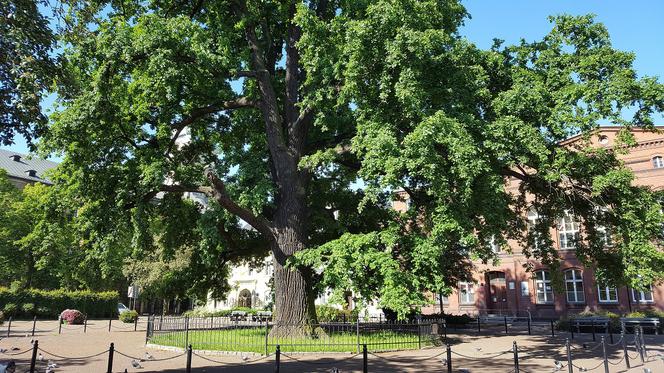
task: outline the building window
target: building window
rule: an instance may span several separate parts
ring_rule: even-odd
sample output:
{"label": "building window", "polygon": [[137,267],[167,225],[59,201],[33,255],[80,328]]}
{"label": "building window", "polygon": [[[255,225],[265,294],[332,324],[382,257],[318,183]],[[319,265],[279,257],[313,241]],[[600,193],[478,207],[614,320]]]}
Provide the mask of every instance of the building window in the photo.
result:
{"label": "building window", "polygon": [[653,167],[657,169],[660,168],[664,168],[664,158],[661,156],[656,156],[652,158]]}
{"label": "building window", "polygon": [[473,283],[467,282],[460,282],[459,284],[459,288],[460,304],[474,304],[475,300]]}
{"label": "building window", "polygon": [[566,213],[563,217],[559,219],[558,229],[559,233],[559,247],[564,250],[569,249],[574,249],[576,243],[579,239],[580,235],[580,225],[578,221],[570,214]]}
{"label": "building window", "polygon": [[613,246],[612,236],[610,230],[603,226],[600,226],[596,228],[599,239],[601,243],[605,246],[609,247]]}
{"label": "building window", "polygon": [[539,219],[539,213],[532,207],[528,212],[527,221],[528,219],[528,233],[533,235],[533,243],[535,248],[537,248],[539,244],[540,239],[539,238],[540,233],[535,229]]}
{"label": "building window", "polygon": [[530,295],[529,286],[529,285],[527,281],[522,281],[520,284],[521,291],[521,295],[525,297]]}
{"label": "building window", "polygon": [[535,273],[536,277],[535,278],[537,301],[538,304],[542,304],[553,303],[553,290],[551,284],[551,279],[549,271],[539,271]]}
{"label": "building window", "polygon": [[652,289],[652,286],[649,286],[646,290],[642,291],[632,289],[632,300],[637,303],[651,303],[654,301]]}
{"label": "building window", "polygon": [[501,252],[501,248],[498,242],[496,241],[495,236],[492,236],[489,242],[489,246],[492,252],[496,254],[502,253]]}
{"label": "building window", "polygon": [[597,284],[598,294],[598,298],[600,303],[617,303],[618,301],[617,289],[615,287],[611,287]]}
{"label": "building window", "polygon": [[574,269],[565,271],[565,275],[566,295],[568,303],[584,303],[585,301],[581,271],[576,269]]}

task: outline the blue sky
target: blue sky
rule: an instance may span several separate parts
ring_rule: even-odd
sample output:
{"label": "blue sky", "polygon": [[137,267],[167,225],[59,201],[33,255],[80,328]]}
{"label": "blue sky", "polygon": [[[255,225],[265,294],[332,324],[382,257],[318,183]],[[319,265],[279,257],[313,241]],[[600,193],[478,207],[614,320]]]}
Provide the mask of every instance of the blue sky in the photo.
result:
{"label": "blue sky", "polygon": [[[541,0],[517,1],[467,0],[462,2],[467,8],[471,15],[460,32],[483,49],[490,47],[494,38],[504,39],[507,44],[515,44],[523,37],[528,41],[541,39],[552,27],[546,16],[566,13],[576,15],[592,13],[596,15],[596,20],[605,24],[609,30],[614,47],[621,50],[631,51],[636,54],[635,67],[640,76],[658,76],[663,82],[664,72],[664,33],[661,28],[664,12],[664,1],[648,0],[616,1],[584,0]],[[28,152],[24,141],[18,139],[17,143],[9,148],[19,152]]]}

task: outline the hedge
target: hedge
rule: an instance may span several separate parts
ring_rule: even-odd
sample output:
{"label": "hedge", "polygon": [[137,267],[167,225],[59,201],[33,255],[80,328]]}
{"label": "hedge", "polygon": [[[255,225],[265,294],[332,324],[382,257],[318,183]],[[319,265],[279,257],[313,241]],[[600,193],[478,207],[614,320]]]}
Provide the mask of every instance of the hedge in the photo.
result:
{"label": "hedge", "polygon": [[32,316],[57,318],[64,309],[78,309],[89,317],[107,317],[117,314],[117,304],[120,298],[116,291],[99,292],[85,291],[49,290],[29,289],[13,291],[7,288],[0,287],[0,311],[4,312],[5,317],[31,318]]}

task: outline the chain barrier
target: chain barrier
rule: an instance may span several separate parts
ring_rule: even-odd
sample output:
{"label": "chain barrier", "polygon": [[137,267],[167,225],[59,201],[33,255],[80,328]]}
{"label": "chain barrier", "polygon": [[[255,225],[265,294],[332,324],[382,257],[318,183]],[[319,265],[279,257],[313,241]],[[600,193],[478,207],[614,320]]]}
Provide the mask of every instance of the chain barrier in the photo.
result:
{"label": "chain barrier", "polygon": [[[281,352],[280,355],[282,356],[301,363],[315,365],[324,365],[331,364],[328,362],[320,362],[310,361],[299,359]],[[339,363],[347,361],[352,359],[362,354],[356,354],[341,360],[335,360],[334,363]]]}
{"label": "chain barrier", "polygon": [[600,367],[605,363],[603,361],[599,363],[599,364],[592,368],[587,368],[575,365],[576,364],[572,363],[572,366],[578,369],[579,369],[580,372],[588,371],[592,371],[599,368]]}
{"label": "chain barrier", "polygon": [[490,359],[495,358],[508,353],[513,353],[513,350],[509,349],[511,350],[504,351],[491,356],[468,356],[451,350],[452,354],[454,354],[465,358],[474,359]]}
{"label": "chain barrier", "polygon": [[[422,361],[426,360],[433,359],[442,355],[447,354],[445,350],[435,355],[418,359],[413,359],[411,360],[418,361]],[[371,352],[368,352],[368,354],[383,360],[385,361],[392,362],[396,360],[392,359],[389,359]]]}
{"label": "chain barrier", "polygon": [[274,353],[256,358],[257,359],[243,361],[242,363],[236,363],[232,364],[232,363],[215,360],[199,354],[198,353],[192,352],[192,354],[200,358],[209,362],[218,363],[216,364],[235,365],[235,366],[240,365],[247,364],[255,362],[266,359],[274,355]]}
{"label": "chain barrier", "polygon": [[42,349],[43,348],[38,348],[38,352],[39,351],[45,354],[59,359],[68,360],[82,360],[91,358],[99,356],[108,353],[108,349],[99,353],[98,353],[91,355],[79,357],[68,357],[55,354]]}
{"label": "chain barrier", "polygon": [[613,344],[604,342],[606,343],[607,347],[611,347],[619,345],[623,341],[624,337],[624,335],[621,335],[620,339],[614,343]]}
{"label": "chain barrier", "polygon": [[133,360],[145,362],[151,362],[166,361],[181,357],[187,354],[187,352],[186,351],[181,354],[172,356],[170,357],[158,359],[153,358],[151,359],[145,359],[140,357],[136,357],[126,354],[123,353],[117,350],[114,350],[115,353],[122,356]]}
{"label": "chain barrier", "polygon": [[30,349],[28,349],[21,352],[15,353],[2,352],[3,355],[10,356],[17,356],[33,351]]}
{"label": "chain barrier", "polygon": [[614,363],[609,360],[607,360],[609,364],[616,366],[620,364],[624,361],[625,357],[623,356],[621,359]]}

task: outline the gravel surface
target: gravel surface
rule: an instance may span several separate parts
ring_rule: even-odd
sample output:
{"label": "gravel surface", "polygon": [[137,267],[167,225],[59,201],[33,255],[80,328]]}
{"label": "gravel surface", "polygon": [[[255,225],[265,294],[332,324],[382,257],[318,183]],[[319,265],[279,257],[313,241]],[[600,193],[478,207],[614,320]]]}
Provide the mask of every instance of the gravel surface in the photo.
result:
{"label": "gravel surface", "polygon": [[[18,373],[28,372],[33,339],[37,340],[43,360],[38,362],[38,372],[44,372],[49,359],[58,366],[53,372],[107,373],[109,345],[113,341],[115,348],[113,363],[113,372],[156,372],[185,372],[186,356],[182,351],[168,351],[145,347],[145,323],[140,321],[135,332],[133,325],[113,321],[109,333],[108,320],[89,321],[85,334],[82,326],[64,326],[58,335],[57,321],[37,322],[35,337],[32,337],[32,321],[13,321],[11,337],[6,337],[7,322],[0,327],[0,348],[9,350],[0,354],[0,361],[14,359],[19,365]],[[564,341],[565,334],[554,337],[546,336],[511,335],[473,335],[449,333],[449,341],[452,345],[453,372],[508,373],[514,370],[512,343],[516,340],[520,353],[520,373],[553,372],[556,359],[566,365]],[[446,356],[445,348],[431,348],[421,350],[368,354],[368,372],[447,372],[442,359]],[[201,352],[192,356],[192,372],[232,372],[275,373],[275,357],[237,354],[206,354]],[[282,354],[280,372],[333,372],[335,367],[340,373],[353,372],[362,372],[362,355],[344,354],[308,354]],[[649,353],[646,363],[642,364],[635,349],[630,349],[632,368],[627,371],[621,345],[607,347],[611,372],[644,372],[645,367],[651,368],[653,373],[664,373],[664,336],[647,335],[646,342]],[[601,347],[593,343],[590,335],[575,335],[572,351],[576,373],[583,367],[590,372],[604,373]],[[146,351],[153,359],[140,362],[141,368],[132,367],[132,360],[146,359]],[[559,372],[568,373],[567,366]],[[628,335],[629,342],[634,336]],[[585,341],[587,348],[582,347]]]}

